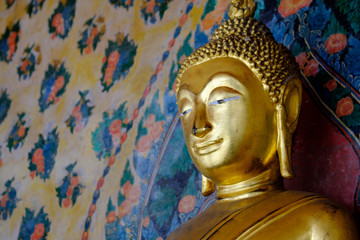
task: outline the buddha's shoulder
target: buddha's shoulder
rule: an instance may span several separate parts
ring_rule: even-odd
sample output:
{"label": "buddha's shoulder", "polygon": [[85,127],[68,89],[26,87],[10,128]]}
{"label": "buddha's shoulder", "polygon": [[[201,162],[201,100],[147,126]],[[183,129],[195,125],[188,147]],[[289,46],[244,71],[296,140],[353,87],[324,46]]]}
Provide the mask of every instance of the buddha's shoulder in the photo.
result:
{"label": "buddha's shoulder", "polygon": [[[230,236],[241,239],[244,237],[248,239],[360,239],[358,233],[356,224],[350,213],[341,206],[322,196],[306,192],[296,191],[286,191],[274,195],[244,209],[229,212],[223,211],[224,214],[215,214],[209,209],[198,216],[185,223],[174,231],[171,235],[169,239],[184,239],[189,236],[192,239],[199,239],[203,236],[207,236],[211,232],[215,232],[209,238],[217,239],[216,236],[225,233]],[[214,221],[216,217],[218,220]],[[211,222],[213,224],[206,224]]]}
{"label": "buddha's shoulder", "polygon": [[[275,239],[288,239],[287,237],[301,236],[307,239],[360,239],[356,223],[352,215],[342,206],[323,196],[311,193],[298,191],[287,191],[280,194],[277,200],[285,198],[293,198],[293,201],[287,202],[283,205],[280,203],[278,208],[267,215],[259,222],[259,228],[253,228],[258,233],[254,235],[260,236],[265,233],[269,238],[269,229],[278,229],[287,230],[280,233],[272,232],[275,234],[279,234],[279,238],[273,238]],[[280,235],[287,235],[283,238]],[[273,204],[269,202],[268,204]]]}

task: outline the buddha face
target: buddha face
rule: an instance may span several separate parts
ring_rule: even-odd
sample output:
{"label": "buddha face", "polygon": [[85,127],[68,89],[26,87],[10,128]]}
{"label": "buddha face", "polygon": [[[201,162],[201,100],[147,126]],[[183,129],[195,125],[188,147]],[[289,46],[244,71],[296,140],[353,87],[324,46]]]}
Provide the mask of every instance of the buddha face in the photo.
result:
{"label": "buddha face", "polygon": [[274,159],[276,154],[276,121],[274,107],[270,100],[261,83],[250,69],[242,61],[232,58],[218,58],[190,67],[183,75],[178,94],[178,101],[181,120],[185,139],[191,158],[201,173],[218,185],[229,185],[252,178],[263,172],[275,163]]}

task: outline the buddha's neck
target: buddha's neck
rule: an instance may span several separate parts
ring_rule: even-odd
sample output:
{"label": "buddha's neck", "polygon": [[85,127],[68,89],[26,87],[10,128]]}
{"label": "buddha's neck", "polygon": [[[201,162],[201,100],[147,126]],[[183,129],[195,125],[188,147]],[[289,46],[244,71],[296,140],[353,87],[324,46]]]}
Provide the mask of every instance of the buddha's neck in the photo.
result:
{"label": "buddha's neck", "polygon": [[274,173],[274,169],[270,169],[253,178],[240,182],[231,185],[227,185],[217,186],[217,199],[228,200],[236,200],[254,197],[268,192],[280,188],[281,184],[279,184],[280,180],[278,174]]}

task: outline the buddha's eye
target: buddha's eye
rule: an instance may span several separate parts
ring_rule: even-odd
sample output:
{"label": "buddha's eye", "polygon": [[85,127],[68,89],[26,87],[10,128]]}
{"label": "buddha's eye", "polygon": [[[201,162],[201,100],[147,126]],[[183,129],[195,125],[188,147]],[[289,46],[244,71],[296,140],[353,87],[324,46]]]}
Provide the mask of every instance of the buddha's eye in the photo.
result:
{"label": "buddha's eye", "polygon": [[212,105],[216,105],[225,103],[230,101],[235,100],[240,98],[240,96],[235,96],[233,97],[232,97],[221,99],[214,101],[213,101],[208,104]]}
{"label": "buddha's eye", "polygon": [[188,109],[186,110],[181,113],[180,112],[180,116],[184,116],[191,111],[192,111],[192,109]]}

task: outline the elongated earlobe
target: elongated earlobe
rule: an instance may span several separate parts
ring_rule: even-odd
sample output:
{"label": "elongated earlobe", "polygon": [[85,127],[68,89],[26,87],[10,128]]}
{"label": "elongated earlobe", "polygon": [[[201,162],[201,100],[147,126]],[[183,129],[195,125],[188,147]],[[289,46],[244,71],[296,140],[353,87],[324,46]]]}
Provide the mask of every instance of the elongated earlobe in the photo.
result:
{"label": "elongated earlobe", "polygon": [[292,133],[291,132],[288,128],[286,122],[286,114],[285,109],[282,104],[277,104],[276,107],[277,129],[277,148],[279,160],[280,168],[280,170],[282,177],[287,178],[289,179],[294,177],[294,174],[291,165],[291,145],[292,141],[291,137]]}
{"label": "elongated earlobe", "polygon": [[208,196],[212,194],[213,192],[214,194],[215,188],[215,184],[209,179],[203,175],[202,176],[202,187],[201,191],[204,196]]}

